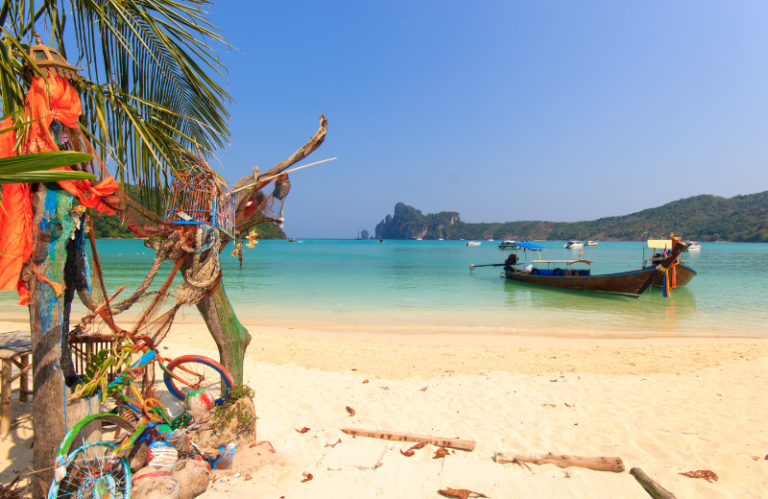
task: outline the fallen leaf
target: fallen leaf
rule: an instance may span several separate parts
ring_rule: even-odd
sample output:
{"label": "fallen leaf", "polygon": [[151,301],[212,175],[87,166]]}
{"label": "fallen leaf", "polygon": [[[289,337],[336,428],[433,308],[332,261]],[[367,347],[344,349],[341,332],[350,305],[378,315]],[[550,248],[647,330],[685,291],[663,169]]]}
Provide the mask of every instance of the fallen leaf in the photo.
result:
{"label": "fallen leaf", "polygon": [[352,368],[351,371],[358,371],[358,369],[356,368]]}
{"label": "fallen leaf", "polygon": [[356,413],[356,412],[352,407],[348,406],[347,405],[346,409],[349,414],[350,417],[355,415]]}
{"label": "fallen leaf", "polygon": [[364,384],[365,384],[369,383],[369,379],[368,381],[367,379],[362,382]]}
{"label": "fallen leaf", "polygon": [[310,473],[305,472],[301,474],[306,478],[300,482],[302,483],[307,482],[312,480],[313,479],[313,475]]}
{"label": "fallen leaf", "polygon": [[718,477],[713,471],[709,470],[695,470],[697,471],[692,471],[680,473],[677,474],[692,478],[699,478],[704,479],[711,483],[712,482],[718,482]]}
{"label": "fallen leaf", "polygon": [[387,386],[383,386],[385,387],[378,387],[381,388],[383,390],[389,390],[389,387]]}
{"label": "fallen leaf", "polygon": [[409,457],[413,456],[415,454],[415,450],[420,449],[424,447],[429,444],[426,442],[422,442],[412,446],[408,449],[405,451],[400,451],[403,456]]}
{"label": "fallen leaf", "polygon": [[311,430],[307,427],[304,427],[300,430],[296,429],[295,431],[296,431],[301,434],[303,434]]}
{"label": "fallen leaf", "polygon": [[545,404],[547,403],[543,404],[543,406],[547,406],[555,408],[557,406],[554,404]]}
{"label": "fallen leaf", "polygon": [[444,447],[440,447],[440,448],[436,450],[435,455],[433,459],[443,458],[449,454],[448,450]]}
{"label": "fallen leaf", "polygon": [[438,493],[445,496],[453,497],[457,497],[460,499],[468,499],[472,495],[477,497],[488,498],[486,495],[481,493],[472,491],[467,489],[456,489],[449,488],[445,489],[438,490]]}
{"label": "fallen leaf", "polygon": [[248,481],[252,480],[253,477],[249,474],[246,474],[244,478],[244,481]]}
{"label": "fallen leaf", "polygon": [[558,380],[557,379],[554,379],[550,380],[550,382],[558,382]]}
{"label": "fallen leaf", "polygon": [[565,406],[571,408],[575,407],[575,405],[571,405],[567,403],[565,403]]}
{"label": "fallen leaf", "polygon": [[426,386],[422,388],[418,391],[422,391],[423,392],[427,390],[428,388],[428,386]]}
{"label": "fallen leaf", "polygon": [[333,448],[334,447],[339,444],[342,443],[341,439],[339,438],[337,442],[332,444],[326,444],[325,447],[329,447],[329,446]]}

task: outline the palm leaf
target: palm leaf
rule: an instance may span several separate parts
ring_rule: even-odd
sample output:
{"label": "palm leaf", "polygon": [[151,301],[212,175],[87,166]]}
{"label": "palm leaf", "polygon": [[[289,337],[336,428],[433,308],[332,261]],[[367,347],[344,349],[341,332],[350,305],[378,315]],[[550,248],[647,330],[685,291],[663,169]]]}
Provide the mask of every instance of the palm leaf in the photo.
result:
{"label": "palm leaf", "polygon": [[94,179],[97,177],[87,172],[69,171],[46,171],[55,168],[65,167],[92,160],[92,156],[88,154],[68,151],[39,153],[0,158],[0,184],[48,182],[70,180],[85,180]]}
{"label": "palm leaf", "polygon": [[227,144],[230,136],[226,106],[232,99],[222,87],[227,74],[210,43],[228,46],[219,30],[208,21],[205,10],[211,3],[207,0],[47,0],[33,3],[26,0],[5,0],[0,11],[0,22],[4,36],[0,45],[0,87],[3,97],[3,115],[14,115],[16,125],[23,121],[23,99],[26,86],[21,75],[33,27],[51,26],[50,43],[75,66],[84,67],[77,88],[83,104],[83,125],[102,158],[110,157],[116,165],[115,175],[120,181],[150,187],[145,191],[155,196],[163,196],[162,187],[168,185],[171,175],[183,167],[185,153],[208,155]]}

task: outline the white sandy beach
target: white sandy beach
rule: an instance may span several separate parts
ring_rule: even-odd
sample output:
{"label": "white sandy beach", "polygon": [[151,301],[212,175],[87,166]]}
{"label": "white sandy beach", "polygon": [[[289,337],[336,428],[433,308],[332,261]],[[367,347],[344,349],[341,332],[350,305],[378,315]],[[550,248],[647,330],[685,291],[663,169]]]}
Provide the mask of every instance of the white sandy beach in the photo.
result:
{"label": "white sandy beach", "polygon": [[[638,466],[679,498],[768,498],[768,428],[768,341],[760,339],[716,339],[599,340],[513,336],[364,336],[303,329],[248,327],[254,337],[246,357],[245,379],[256,391],[259,439],[272,443],[278,453],[260,459],[247,482],[244,475],[219,477],[202,497],[305,498],[439,497],[438,488],[468,488],[495,498],[649,498],[631,475],[549,465],[525,467],[493,462],[495,451],[513,450],[523,454],[561,454],[622,457],[627,469]],[[338,430],[348,427],[378,429],[476,440],[474,452],[457,451],[441,459],[432,459],[436,447],[429,445],[407,458],[398,451],[412,444],[346,436]],[[14,430],[1,444],[0,480],[6,482],[31,461],[31,430],[28,423]],[[186,323],[177,327],[164,343],[167,356],[195,353],[217,358],[215,346],[202,325]],[[679,476],[680,471],[713,470],[720,479],[715,483]],[[365,464],[386,449],[380,468],[359,470],[353,464]],[[29,410],[14,400],[14,414]],[[311,473],[314,479],[303,484],[303,473]],[[18,328],[18,324],[5,324],[2,330]],[[346,413],[347,405],[355,409],[354,417]],[[325,446],[339,439],[343,442],[335,447]],[[310,428],[302,435],[295,429]]]}

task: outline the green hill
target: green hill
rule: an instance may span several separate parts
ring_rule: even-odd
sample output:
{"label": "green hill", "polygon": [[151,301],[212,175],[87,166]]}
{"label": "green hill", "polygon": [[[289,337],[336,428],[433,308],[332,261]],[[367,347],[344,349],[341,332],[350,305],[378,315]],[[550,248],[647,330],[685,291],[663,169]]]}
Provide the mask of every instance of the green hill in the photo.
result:
{"label": "green hill", "polygon": [[649,231],[655,236],[667,235],[672,232],[683,237],[703,241],[768,242],[768,191],[760,193],[726,198],[710,195],[701,195],[679,200],[654,208],[623,216],[601,218],[597,220],[571,223],[566,222],[526,221],[502,223],[464,223],[457,212],[445,212],[425,215],[412,207],[399,202],[395,207],[394,217],[389,215],[376,226],[376,238],[413,239],[420,237],[424,239],[515,239],[564,240],[568,239],[589,240],[644,240]]}

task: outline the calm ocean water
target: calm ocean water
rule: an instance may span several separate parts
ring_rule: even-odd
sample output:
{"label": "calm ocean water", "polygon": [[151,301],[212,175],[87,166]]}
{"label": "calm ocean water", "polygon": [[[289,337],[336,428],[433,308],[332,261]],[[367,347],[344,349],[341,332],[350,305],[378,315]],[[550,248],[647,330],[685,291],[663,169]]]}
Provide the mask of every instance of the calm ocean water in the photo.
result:
{"label": "calm ocean water", "polygon": [[[768,336],[768,245],[741,243],[703,243],[701,253],[683,253],[686,262],[700,273],[687,287],[674,290],[671,298],[663,298],[658,287],[638,299],[558,290],[504,281],[498,268],[468,270],[469,264],[501,263],[509,251],[497,249],[499,242],[483,241],[480,247],[468,247],[458,241],[395,241],[305,240],[299,244],[286,241],[261,241],[254,249],[246,249],[242,271],[228,250],[223,258],[224,285],[239,317],[246,323],[343,328],[374,332],[456,332],[573,334],[583,336],[682,336],[699,335]],[[126,285],[126,295],[138,286],[151,265],[153,254],[138,240],[101,240],[98,246],[108,290]],[[644,242],[601,242],[598,247],[585,248],[584,258],[594,260],[593,273],[604,273],[641,268]],[[0,312],[4,317],[25,315],[27,310],[15,305],[15,292],[0,292]],[[563,242],[543,242],[543,259],[575,258],[579,250],[563,250]],[[195,316],[198,311],[188,307],[184,315]],[[171,267],[166,263],[164,276]]]}

